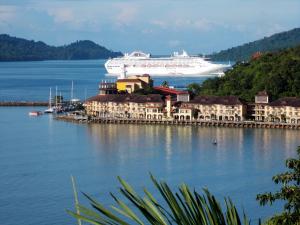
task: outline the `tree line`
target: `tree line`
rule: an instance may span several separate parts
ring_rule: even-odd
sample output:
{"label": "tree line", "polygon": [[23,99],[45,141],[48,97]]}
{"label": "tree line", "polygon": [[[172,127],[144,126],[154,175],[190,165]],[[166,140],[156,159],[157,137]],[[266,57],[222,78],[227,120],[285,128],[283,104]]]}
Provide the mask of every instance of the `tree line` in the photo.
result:
{"label": "tree line", "polygon": [[82,41],[77,41],[68,45],[61,46],[57,47],[48,45],[43,42],[39,41],[32,41],[20,38],[12,37],[6,34],[2,34],[0,37],[0,61],[27,61],[50,60],[68,60],[91,59],[106,59],[110,57],[115,57],[123,54],[120,52],[116,52],[109,50],[104,47],[97,44],[91,41],[86,40]]}
{"label": "tree line", "polygon": [[273,53],[267,53],[263,54],[258,58],[245,62],[236,63],[231,70],[227,71],[223,77],[217,77],[205,80],[202,84],[197,83],[189,84],[188,89],[196,95],[212,95],[223,96],[232,95],[237,96],[244,100],[251,102],[254,101],[255,94],[265,89],[273,100],[283,97],[300,97],[300,45],[297,47],[286,49]]}
{"label": "tree line", "polygon": [[252,55],[258,52],[274,52],[285,48],[294,47],[300,44],[300,28],[296,28],[289,31],[278,33],[268,37],[255,41],[247,43],[243,45],[220,51],[220,52],[209,55],[210,58],[215,61],[229,61],[229,60],[237,62],[238,61],[246,61],[250,59]]}

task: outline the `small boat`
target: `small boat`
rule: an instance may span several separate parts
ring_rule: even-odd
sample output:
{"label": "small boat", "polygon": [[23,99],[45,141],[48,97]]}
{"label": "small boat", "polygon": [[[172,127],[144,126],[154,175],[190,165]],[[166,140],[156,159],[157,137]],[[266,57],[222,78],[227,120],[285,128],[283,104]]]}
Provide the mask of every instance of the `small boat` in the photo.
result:
{"label": "small boat", "polygon": [[50,87],[49,101],[49,108],[44,111],[46,113],[54,113],[55,111],[54,107],[52,107],[52,100],[51,93],[51,89]]}
{"label": "small boat", "polygon": [[217,145],[217,140],[215,138],[212,143],[212,144]]}
{"label": "small boat", "polygon": [[55,111],[56,110],[52,107],[47,109],[43,112],[48,113],[54,113]]}
{"label": "small boat", "polygon": [[43,114],[41,111],[31,111],[30,113],[29,111],[29,116],[39,116]]}

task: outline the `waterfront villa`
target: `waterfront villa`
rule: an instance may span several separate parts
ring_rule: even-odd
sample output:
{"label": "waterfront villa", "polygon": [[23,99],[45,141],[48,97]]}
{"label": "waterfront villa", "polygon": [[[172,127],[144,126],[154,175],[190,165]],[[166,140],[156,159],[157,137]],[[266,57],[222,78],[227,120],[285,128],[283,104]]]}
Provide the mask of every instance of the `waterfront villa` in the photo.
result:
{"label": "waterfront villa", "polygon": [[122,79],[118,79],[116,82],[116,87],[118,92],[123,92],[132,93],[140,89],[144,89],[147,87],[152,87],[153,83],[153,82],[149,75],[146,74],[144,75],[129,76]]}
{"label": "waterfront villa", "polygon": [[292,97],[287,97],[281,98],[272,102],[269,102],[269,97],[266,91],[258,93],[255,97],[255,102],[254,106],[253,115],[255,121],[265,122],[287,123],[292,124],[300,124],[300,98]]}
{"label": "waterfront villa", "polygon": [[227,121],[241,121],[245,120],[246,113],[247,109],[245,104],[236,96],[197,96],[189,102],[182,103],[178,110],[178,113],[174,113],[174,118],[181,120],[192,118],[200,120],[204,120]]}
{"label": "waterfront villa", "polygon": [[160,94],[164,96],[169,96],[174,100],[172,101],[182,102],[186,102],[190,101],[190,93],[187,91],[179,90],[175,90],[177,89],[161,86],[160,86],[153,87],[153,89]]}
{"label": "waterfront villa", "polygon": [[140,95],[134,94],[100,94],[90,98],[84,103],[87,115],[95,117],[106,118],[122,118],[135,119],[166,120],[203,120],[210,121],[208,120],[225,121],[242,121],[245,119],[246,109],[246,105],[236,97],[232,96],[223,97],[209,96],[200,96],[196,97],[190,101],[185,102],[172,98],[171,95],[164,96],[159,94]]}
{"label": "waterfront villa", "polygon": [[118,79],[115,83],[103,81],[99,86],[100,91],[98,95],[90,98],[84,104],[87,115],[96,118],[128,119],[151,120],[188,121],[234,122],[251,121],[269,123],[300,124],[300,99],[293,97],[282,98],[269,103],[269,97],[266,91],[258,92],[255,98],[255,103],[249,103],[247,104],[235,96],[196,96],[192,98],[188,91],[177,90],[173,88],[159,86],[152,88],[159,94],[154,94],[142,95],[131,93],[132,92],[152,85],[152,81],[148,75],[134,76]]}
{"label": "waterfront villa", "polygon": [[115,118],[147,119],[162,119],[163,116],[164,102],[161,95],[154,94],[150,95],[123,94],[122,94],[110,94],[106,95],[99,95],[89,98],[85,103],[85,107],[87,115],[96,117]]}

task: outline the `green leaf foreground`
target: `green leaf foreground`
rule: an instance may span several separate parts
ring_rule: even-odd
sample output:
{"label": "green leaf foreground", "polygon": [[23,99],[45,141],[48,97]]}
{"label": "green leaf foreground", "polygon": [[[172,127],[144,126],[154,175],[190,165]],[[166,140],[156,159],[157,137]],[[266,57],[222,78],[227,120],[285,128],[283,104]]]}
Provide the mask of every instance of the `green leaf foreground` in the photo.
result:
{"label": "green leaf foreground", "polygon": [[289,159],[286,160],[286,166],[290,171],[273,176],[273,180],[275,184],[281,184],[282,186],[278,192],[272,193],[271,192],[257,195],[257,200],[259,200],[261,205],[265,205],[268,204],[272,205],[276,200],[282,200],[285,202],[284,206],[284,210],[282,213],[272,216],[267,222],[268,225],[300,225],[300,147],[298,147],[297,153],[298,157]]}
{"label": "green leaf foreground", "polygon": [[[68,213],[77,219],[79,224],[83,221],[97,225],[122,225],[137,224],[142,225],[146,224],[165,225],[173,224],[184,225],[250,225],[250,222],[246,215],[240,216],[235,206],[229,197],[224,199],[224,210],[212,194],[207,189],[203,189],[202,195],[195,191],[191,191],[187,185],[183,184],[178,188],[179,192],[173,192],[166,182],[158,182],[154,176],[150,175],[151,180],[164,201],[161,205],[153,195],[145,187],[144,190],[145,197],[141,197],[126,181],[119,177],[118,178],[121,185],[120,192],[126,198],[130,205],[119,199],[115,195],[110,194],[118,206],[111,206],[109,210],[90,196],[84,193],[83,194],[89,201],[94,210],[85,207],[79,204],[74,179],[72,181],[75,199],[75,206],[76,212],[67,210]],[[265,222],[265,225],[300,225],[300,147],[298,147],[297,153],[299,157],[286,160],[286,166],[290,171],[273,176],[273,181],[277,184],[282,184],[281,189],[273,194],[272,192],[257,195],[257,199],[261,205],[271,204],[275,201],[280,200],[285,202],[283,212],[273,216]],[[258,224],[262,224],[259,219]]]}
{"label": "green leaf foreground", "polygon": [[76,212],[68,210],[66,211],[78,220],[97,225],[120,225],[137,224],[142,225],[146,224],[165,225],[173,224],[184,225],[250,225],[250,222],[244,213],[241,218],[230,198],[224,198],[225,209],[223,210],[220,204],[212,194],[206,189],[202,189],[204,194],[200,194],[195,191],[191,191],[187,185],[183,184],[178,188],[179,192],[173,192],[166,182],[159,182],[151,175],[151,179],[155,187],[159,192],[164,201],[164,205],[161,205],[151,193],[145,187],[144,190],[145,197],[141,197],[126,181],[119,177],[118,178],[121,185],[120,192],[130,203],[126,203],[112,194],[111,195],[117,206],[113,206],[107,208],[90,196],[84,193],[83,194],[89,201],[93,209],[86,208],[75,201]]}

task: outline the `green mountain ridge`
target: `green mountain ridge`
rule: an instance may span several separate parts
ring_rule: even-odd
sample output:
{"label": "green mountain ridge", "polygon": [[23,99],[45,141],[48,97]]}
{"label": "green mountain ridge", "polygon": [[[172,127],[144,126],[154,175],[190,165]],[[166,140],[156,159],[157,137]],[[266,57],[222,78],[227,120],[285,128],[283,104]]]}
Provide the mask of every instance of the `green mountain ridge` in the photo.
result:
{"label": "green mountain ridge", "polygon": [[28,61],[51,60],[68,60],[91,59],[106,59],[110,57],[115,57],[123,54],[120,52],[114,52],[103,47],[91,41],[87,40],[77,41],[68,45],[60,46],[58,47],[46,45],[44,42],[38,41],[27,40],[22,38],[12,37],[6,34],[0,34],[0,61]]}
{"label": "green mountain ridge", "polygon": [[283,49],[300,45],[300,28],[296,28],[285,32],[278,33],[268,37],[241,45],[241,46],[234,47],[226,50],[223,50],[217,53],[214,53],[208,56],[211,60],[218,61],[245,61],[249,60],[254,53],[259,52],[274,52]]}
{"label": "green mountain ridge", "polygon": [[253,102],[255,94],[260,91],[265,90],[269,93],[270,97],[274,100],[283,97],[300,97],[300,45],[296,47],[287,49],[274,53],[266,53],[256,59],[253,59],[248,62],[241,63],[237,63],[231,70],[227,71],[223,77],[217,77],[205,80],[202,84],[191,84],[188,88],[196,94],[205,95],[215,95],[219,96],[234,95],[239,97],[249,102]]}

